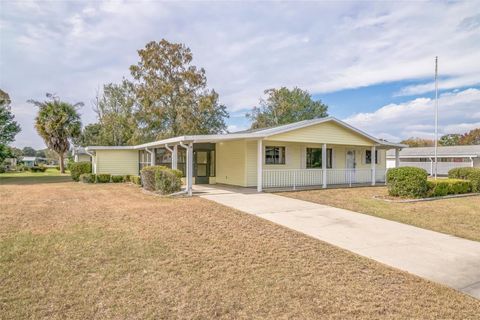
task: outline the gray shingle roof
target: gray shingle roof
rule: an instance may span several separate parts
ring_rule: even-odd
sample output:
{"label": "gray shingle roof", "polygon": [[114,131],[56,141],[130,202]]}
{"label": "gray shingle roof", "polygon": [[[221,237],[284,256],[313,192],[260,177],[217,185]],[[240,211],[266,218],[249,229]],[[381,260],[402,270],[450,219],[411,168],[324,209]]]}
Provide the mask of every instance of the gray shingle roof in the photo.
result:
{"label": "gray shingle roof", "polygon": [[[438,147],[438,156],[476,156],[480,157],[480,145],[467,145],[465,146],[454,146]],[[411,148],[405,148],[400,151],[400,157],[409,157],[434,156],[434,147],[413,147]],[[394,150],[387,150],[387,157],[394,157]]]}

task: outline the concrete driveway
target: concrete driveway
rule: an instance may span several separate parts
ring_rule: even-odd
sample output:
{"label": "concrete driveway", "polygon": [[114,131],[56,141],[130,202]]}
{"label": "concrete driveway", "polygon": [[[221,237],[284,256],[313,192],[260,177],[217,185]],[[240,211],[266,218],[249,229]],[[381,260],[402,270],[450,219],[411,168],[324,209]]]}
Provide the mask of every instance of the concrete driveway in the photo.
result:
{"label": "concrete driveway", "polygon": [[366,257],[461,291],[480,299],[480,242],[472,241],[432,231],[351,211],[267,193],[257,193],[254,189],[217,186],[195,185],[195,194],[203,198],[255,215]]}

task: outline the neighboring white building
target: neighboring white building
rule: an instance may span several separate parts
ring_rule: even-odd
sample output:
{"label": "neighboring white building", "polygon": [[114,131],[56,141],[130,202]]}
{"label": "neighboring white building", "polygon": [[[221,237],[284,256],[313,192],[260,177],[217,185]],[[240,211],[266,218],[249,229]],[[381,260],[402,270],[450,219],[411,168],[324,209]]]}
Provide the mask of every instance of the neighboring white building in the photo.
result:
{"label": "neighboring white building", "polygon": [[[437,154],[438,159],[437,174],[442,175],[447,175],[449,170],[453,168],[464,167],[480,167],[480,145],[470,145],[468,146],[456,146],[438,147]],[[425,169],[430,175],[433,175],[434,165],[434,147],[417,147],[402,149],[399,154],[399,166],[411,166]],[[395,150],[389,150],[387,153],[387,168],[391,168],[395,167]]]}
{"label": "neighboring white building", "polygon": [[85,161],[90,162],[91,160],[91,156],[87,153],[83,147],[74,147],[72,151],[73,159],[74,157],[74,162],[83,162]]}

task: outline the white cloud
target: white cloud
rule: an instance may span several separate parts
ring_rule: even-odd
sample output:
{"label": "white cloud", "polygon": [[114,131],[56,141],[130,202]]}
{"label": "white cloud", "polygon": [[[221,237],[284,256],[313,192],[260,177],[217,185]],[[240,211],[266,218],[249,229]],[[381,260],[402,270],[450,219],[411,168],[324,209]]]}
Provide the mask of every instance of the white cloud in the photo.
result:
{"label": "white cloud", "polygon": [[[136,51],[152,40],[166,39],[187,44],[193,51],[195,64],[206,69],[210,88],[215,88],[230,111],[238,111],[256,104],[264,89],[279,86],[300,86],[314,93],[328,92],[392,81],[431,78],[434,56],[440,56],[441,75],[458,82],[450,86],[472,84],[471,78],[479,74],[480,28],[476,5],[472,2],[423,2],[419,3],[347,2],[292,3],[262,2],[256,3],[226,2],[202,3],[196,2],[118,1],[55,1],[47,2],[21,1],[17,2],[2,2],[0,17],[1,33],[0,86],[11,95],[17,110],[26,108],[24,102],[30,98],[41,99],[45,92],[55,92],[67,100],[90,102],[100,84],[121,80],[122,76],[128,76],[128,67],[138,60]],[[31,126],[32,113],[30,120],[25,120],[23,136],[31,136],[35,145],[40,143]],[[84,122],[93,121],[93,114],[87,106],[84,111]],[[425,89],[413,88],[404,89],[419,92]]]}
{"label": "white cloud", "polygon": [[[397,142],[408,137],[415,137],[434,138],[434,100],[426,98],[420,98],[397,104],[391,104],[383,107],[372,113],[358,113],[344,120],[345,121],[378,137]],[[477,115],[480,108],[480,90],[476,89],[467,89],[462,91],[445,93],[439,97],[439,135],[450,133],[463,133],[472,129],[480,127],[480,122],[477,117],[472,117],[472,115]]]}

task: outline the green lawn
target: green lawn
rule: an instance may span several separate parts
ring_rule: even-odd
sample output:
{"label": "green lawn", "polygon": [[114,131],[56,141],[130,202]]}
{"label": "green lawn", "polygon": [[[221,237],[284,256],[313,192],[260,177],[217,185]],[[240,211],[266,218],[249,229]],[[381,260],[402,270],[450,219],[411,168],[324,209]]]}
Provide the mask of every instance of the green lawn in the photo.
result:
{"label": "green lawn", "polygon": [[16,172],[0,173],[0,185],[11,184],[18,184],[22,185],[27,184],[50,183],[71,181],[70,173],[61,174],[57,169],[53,168],[49,168],[44,172],[32,172],[28,171],[20,172]]}

